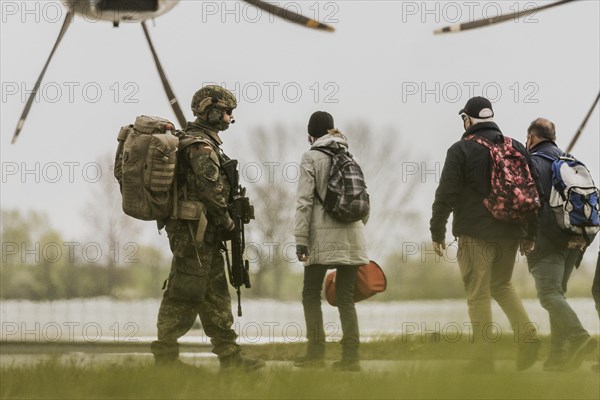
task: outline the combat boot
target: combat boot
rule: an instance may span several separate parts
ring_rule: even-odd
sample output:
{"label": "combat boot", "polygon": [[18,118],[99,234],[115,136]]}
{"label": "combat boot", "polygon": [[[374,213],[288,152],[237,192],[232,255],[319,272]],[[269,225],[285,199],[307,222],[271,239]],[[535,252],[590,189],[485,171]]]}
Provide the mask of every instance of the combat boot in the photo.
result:
{"label": "combat boot", "polygon": [[250,371],[259,369],[265,367],[266,364],[264,360],[259,359],[255,359],[247,357],[240,353],[236,353],[236,354],[220,358],[219,360],[221,369],[240,369],[246,371]]}

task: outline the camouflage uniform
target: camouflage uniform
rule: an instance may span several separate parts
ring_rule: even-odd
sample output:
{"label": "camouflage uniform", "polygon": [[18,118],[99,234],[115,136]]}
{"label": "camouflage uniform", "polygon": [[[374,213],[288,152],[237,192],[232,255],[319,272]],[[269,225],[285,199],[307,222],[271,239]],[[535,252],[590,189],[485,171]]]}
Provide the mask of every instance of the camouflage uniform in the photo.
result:
{"label": "camouflage uniform", "polygon": [[231,186],[221,168],[222,163],[228,159],[219,148],[222,142],[215,127],[199,117],[195,122],[189,122],[185,133],[201,140],[186,147],[180,154],[178,164],[178,195],[180,200],[198,201],[205,204],[208,222],[203,243],[196,243],[195,236],[199,221],[186,221],[179,219],[171,219],[165,223],[173,256],[171,271],[159,311],[157,326],[158,330],[158,340],[152,343],[151,349],[157,362],[177,360],[178,356],[178,346],[177,340],[191,329],[198,314],[205,333],[210,337],[214,352],[221,359],[238,354],[241,350],[236,341],[237,335],[231,327],[233,323],[231,303],[225,271],[221,243],[218,239],[219,231],[232,229],[234,223],[228,213],[227,206]]}

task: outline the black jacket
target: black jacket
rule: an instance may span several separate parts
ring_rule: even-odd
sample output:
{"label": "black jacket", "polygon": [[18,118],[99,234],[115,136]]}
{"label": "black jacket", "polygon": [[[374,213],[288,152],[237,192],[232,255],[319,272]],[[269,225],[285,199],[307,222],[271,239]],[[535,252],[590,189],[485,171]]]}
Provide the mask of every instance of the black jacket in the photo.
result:
{"label": "black jacket", "polygon": [[[449,148],[432,208],[432,217],[430,223],[430,229],[433,241],[441,243],[445,241],[446,226],[449,215],[453,212],[453,222],[452,233],[455,237],[466,235],[486,240],[503,239],[520,239],[526,237],[533,240],[536,229],[535,222],[531,227],[522,223],[509,223],[496,220],[483,204],[483,200],[488,196],[491,190],[491,160],[488,148],[474,141],[460,140]],[[463,134],[462,139],[472,134],[478,135],[500,144],[505,138],[495,122],[484,122],[472,126]],[[531,162],[527,151],[521,143],[513,139],[513,147],[520,152]]]}

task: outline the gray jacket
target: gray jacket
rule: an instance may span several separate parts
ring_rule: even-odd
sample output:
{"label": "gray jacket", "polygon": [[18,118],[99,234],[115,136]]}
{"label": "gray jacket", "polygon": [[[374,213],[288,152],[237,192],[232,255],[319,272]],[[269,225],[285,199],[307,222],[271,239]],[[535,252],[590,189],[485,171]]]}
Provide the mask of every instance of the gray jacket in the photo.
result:
{"label": "gray jacket", "polygon": [[[296,203],[295,228],[294,233],[297,244],[308,246],[310,254],[305,266],[314,264],[331,265],[363,265],[369,262],[367,254],[364,230],[364,223],[360,221],[348,224],[336,221],[326,213],[321,203],[315,195],[315,189],[321,199],[325,198],[331,161],[329,156],[317,150],[309,150],[303,154],[300,169],[300,177],[297,188]],[[328,134],[318,139],[312,147],[327,147],[335,149],[341,147],[348,148],[347,138],[337,130],[331,130]]]}

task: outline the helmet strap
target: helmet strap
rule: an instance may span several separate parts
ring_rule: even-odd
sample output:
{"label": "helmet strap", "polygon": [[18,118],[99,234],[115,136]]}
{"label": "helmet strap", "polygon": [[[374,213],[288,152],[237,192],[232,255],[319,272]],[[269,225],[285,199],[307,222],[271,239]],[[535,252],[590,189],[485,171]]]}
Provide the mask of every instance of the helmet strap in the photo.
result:
{"label": "helmet strap", "polygon": [[209,109],[209,110],[207,114],[207,120],[209,124],[213,125],[217,124],[221,122],[223,115],[223,113],[218,107],[214,106]]}

